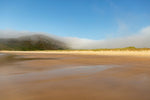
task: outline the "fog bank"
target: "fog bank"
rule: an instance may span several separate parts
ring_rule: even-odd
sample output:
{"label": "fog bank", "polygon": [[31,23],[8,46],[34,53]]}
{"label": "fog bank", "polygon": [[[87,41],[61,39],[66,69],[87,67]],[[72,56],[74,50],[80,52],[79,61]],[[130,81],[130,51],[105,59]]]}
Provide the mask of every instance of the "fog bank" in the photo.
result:
{"label": "fog bank", "polygon": [[121,48],[125,47],[134,46],[138,48],[150,48],[150,26],[147,27],[142,29],[134,35],[126,37],[114,38],[112,39],[98,40],[85,39],[74,37],[62,37],[47,33],[41,32],[37,32],[21,31],[5,30],[0,30],[0,38],[12,38],[28,35],[43,34],[55,39],[63,42],[66,43],[67,46],[73,49],[90,49],[107,48]]}

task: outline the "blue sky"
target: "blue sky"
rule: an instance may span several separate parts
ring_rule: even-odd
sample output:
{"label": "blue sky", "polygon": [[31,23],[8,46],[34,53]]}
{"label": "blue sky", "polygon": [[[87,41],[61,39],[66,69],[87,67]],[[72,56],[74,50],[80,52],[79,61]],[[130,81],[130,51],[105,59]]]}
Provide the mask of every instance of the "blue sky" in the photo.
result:
{"label": "blue sky", "polygon": [[95,40],[110,38],[122,37],[130,35],[137,33],[140,29],[145,27],[150,26],[150,0],[0,0],[0,29],[5,30],[29,31],[38,32],[45,32],[65,37],[74,37],[92,39],[97,39]]}

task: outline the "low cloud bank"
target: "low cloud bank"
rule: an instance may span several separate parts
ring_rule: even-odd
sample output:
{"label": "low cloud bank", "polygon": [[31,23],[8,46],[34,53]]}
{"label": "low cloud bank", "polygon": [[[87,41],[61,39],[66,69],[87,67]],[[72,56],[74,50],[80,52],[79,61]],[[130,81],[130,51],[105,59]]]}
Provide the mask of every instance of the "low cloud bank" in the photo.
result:
{"label": "low cloud bank", "polygon": [[134,46],[138,48],[150,48],[150,26],[145,28],[144,28],[139,31],[139,32],[134,35],[126,37],[116,38],[112,39],[100,40],[94,40],[84,39],[76,38],[68,39],[70,44],[69,44],[72,48],[77,49],[91,49],[106,48],[121,48],[125,47]]}
{"label": "low cloud bank", "polygon": [[28,35],[43,34],[55,39],[56,39],[63,42],[67,44],[67,46],[73,49],[90,49],[107,48],[121,48],[125,47],[134,46],[138,48],[150,48],[150,26],[147,27],[142,29],[135,35],[130,36],[126,37],[110,39],[102,40],[94,40],[86,39],[71,37],[66,37],[54,36],[56,35],[40,32],[36,32],[20,31],[4,30],[0,30],[0,38],[14,38],[22,36]]}

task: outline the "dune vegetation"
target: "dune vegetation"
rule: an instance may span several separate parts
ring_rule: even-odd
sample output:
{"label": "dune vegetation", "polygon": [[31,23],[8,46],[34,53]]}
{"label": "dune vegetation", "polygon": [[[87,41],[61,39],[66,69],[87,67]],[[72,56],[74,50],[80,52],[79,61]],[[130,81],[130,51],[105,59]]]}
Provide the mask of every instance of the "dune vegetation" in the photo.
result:
{"label": "dune vegetation", "polygon": [[137,51],[150,50],[150,48],[137,48],[133,46],[129,47],[121,48],[107,48],[93,49],[83,49],[79,51]]}

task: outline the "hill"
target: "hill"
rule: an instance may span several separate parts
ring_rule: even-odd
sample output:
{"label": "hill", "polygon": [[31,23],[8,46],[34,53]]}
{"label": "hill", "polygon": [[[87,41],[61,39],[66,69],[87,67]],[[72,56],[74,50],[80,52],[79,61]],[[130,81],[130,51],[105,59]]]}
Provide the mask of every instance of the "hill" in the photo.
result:
{"label": "hill", "polygon": [[21,50],[25,51],[30,50],[60,50],[67,49],[67,45],[66,47],[65,43],[61,42],[60,41],[44,35],[33,35],[29,36],[24,36],[17,38],[0,38],[0,50]]}

